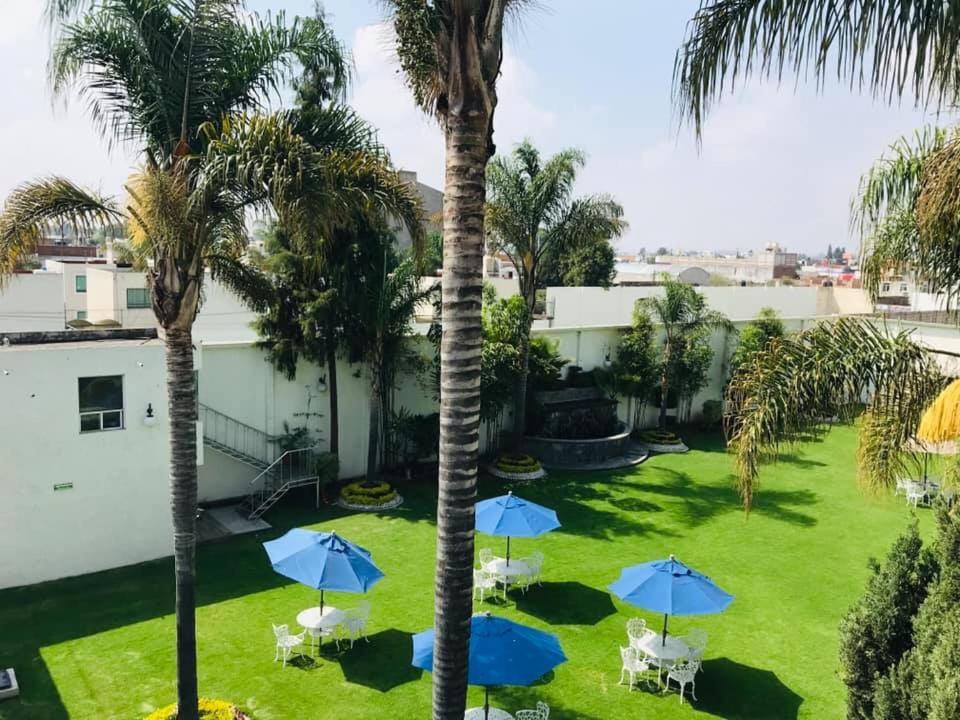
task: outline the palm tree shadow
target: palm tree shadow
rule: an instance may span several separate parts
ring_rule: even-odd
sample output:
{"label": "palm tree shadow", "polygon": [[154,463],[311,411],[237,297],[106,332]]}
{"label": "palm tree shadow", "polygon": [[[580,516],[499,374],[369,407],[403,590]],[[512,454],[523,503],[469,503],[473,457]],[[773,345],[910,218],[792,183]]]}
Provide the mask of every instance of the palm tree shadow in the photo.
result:
{"label": "palm tree shadow", "polygon": [[744,665],[726,658],[718,658],[703,662],[703,672],[697,676],[696,689],[698,700],[690,702],[698,710],[728,720],[796,720],[803,698],[786,686],[774,672]]}
{"label": "palm tree shadow", "polygon": [[516,604],[518,610],[539,619],[551,625],[594,625],[617,612],[609,594],[575,581],[545,582],[542,587],[534,586],[525,594],[519,597]]}
{"label": "palm tree shadow", "polygon": [[349,648],[349,641],[339,655],[339,660],[345,680],[349,683],[360,685],[385,693],[401,685],[418,680],[424,672],[410,664],[410,656],[412,645],[412,634],[393,628],[369,636],[369,642],[361,640],[355,643],[353,648]]}

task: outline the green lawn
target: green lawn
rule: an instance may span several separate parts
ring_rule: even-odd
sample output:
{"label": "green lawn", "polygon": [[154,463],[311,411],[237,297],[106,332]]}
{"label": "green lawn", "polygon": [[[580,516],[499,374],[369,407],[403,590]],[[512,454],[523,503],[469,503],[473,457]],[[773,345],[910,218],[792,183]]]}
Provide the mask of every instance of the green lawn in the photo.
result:
{"label": "green lawn", "polygon": [[[911,517],[902,501],[861,495],[854,481],[855,434],[851,428],[841,428],[765,470],[755,511],[746,519],[732,490],[731,463],[717,439],[689,438],[695,450],[684,456],[657,456],[635,470],[597,474],[559,474],[538,485],[516,488],[519,494],[557,509],[564,528],[540,539],[514,541],[516,555],[539,547],[547,556],[544,586],[501,607],[487,602],[487,609],[557,633],[570,660],[535,687],[501,689],[492,694],[496,704],[512,711],[544,699],[554,708],[551,717],[614,720],[621,718],[842,718],[843,688],[837,677],[837,627],[840,617],[862,589],[868,557],[881,555]],[[430,676],[410,667],[410,635],[431,624],[434,539],[432,487],[405,487],[406,505],[383,516],[299,510],[296,497],[269,515],[274,531],[204,546],[199,550],[199,661],[201,694],[235,700],[261,720],[305,718],[429,718]],[[15,665],[23,690],[22,699],[0,704],[2,720],[135,719],[174,697],[172,562],[160,562],[0,593],[0,665]],[[724,615],[674,619],[671,629],[705,628],[710,637],[704,670],[697,683],[699,702],[681,707],[676,695],[660,696],[619,687],[619,644],[625,643],[625,620],[638,613],[657,627],[658,619],[611,600],[605,589],[622,567],[671,554],[711,576],[737,599]],[[260,544],[297,525],[334,530],[370,549],[387,576],[369,595],[373,608],[370,643],[338,655],[331,650],[314,665],[282,668],[273,661],[272,621],[293,623],[297,611],[315,603],[316,594],[272,573]],[[501,494],[506,488],[485,478],[481,495]],[[328,602],[347,607],[358,598],[330,593]],[[501,540],[480,536],[477,545],[501,549]],[[481,690],[471,689],[470,704],[482,702]],[[930,529],[930,511],[919,511],[926,531]]]}

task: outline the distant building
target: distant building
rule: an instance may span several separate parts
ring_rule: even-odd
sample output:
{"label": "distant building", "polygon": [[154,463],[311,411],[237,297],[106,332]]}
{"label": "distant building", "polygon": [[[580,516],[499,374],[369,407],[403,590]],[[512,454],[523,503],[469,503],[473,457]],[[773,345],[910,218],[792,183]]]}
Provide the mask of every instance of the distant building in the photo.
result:
{"label": "distant building", "polygon": [[661,284],[665,274],[682,283],[697,286],[710,285],[710,273],[702,267],[691,265],[675,265],[636,263],[617,263],[614,285],[631,286],[641,286]]}
{"label": "distant building", "polygon": [[[401,170],[399,173],[402,180],[414,187],[422,202],[425,215],[424,229],[426,233],[442,232],[443,192],[418,181],[418,174],[414,171]],[[397,241],[400,248],[410,247],[412,239],[408,230],[403,224],[398,222],[395,228]]]}
{"label": "distant building", "polygon": [[765,284],[777,279],[796,278],[799,267],[799,254],[782,250],[776,243],[770,243],[763,252],[746,257],[682,256],[663,255],[656,257],[656,264],[672,264],[687,265],[694,264],[710,273],[725,277],[735,282],[744,282],[750,284]]}

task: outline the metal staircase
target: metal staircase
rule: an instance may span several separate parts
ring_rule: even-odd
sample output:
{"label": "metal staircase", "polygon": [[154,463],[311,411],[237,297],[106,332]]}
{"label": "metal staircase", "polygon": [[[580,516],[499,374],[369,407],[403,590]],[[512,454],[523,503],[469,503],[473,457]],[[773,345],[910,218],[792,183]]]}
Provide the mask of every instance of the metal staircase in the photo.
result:
{"label": "metal staircase", "polygon": [[316,485],[318,507],[320,495],[319,477],[316,472],[316,458],[317,448],[301,448],[283,452],[279,457],[275,457],[274,443],[267,433],[237,420],[202,404],[198,404],[199,418],[202,424],[204,445],[251,467],[260,472],[250,483],[250,491],[238,508],[239,513],[252,520],[258,518],[284,496],[290,489],[312,484]]}

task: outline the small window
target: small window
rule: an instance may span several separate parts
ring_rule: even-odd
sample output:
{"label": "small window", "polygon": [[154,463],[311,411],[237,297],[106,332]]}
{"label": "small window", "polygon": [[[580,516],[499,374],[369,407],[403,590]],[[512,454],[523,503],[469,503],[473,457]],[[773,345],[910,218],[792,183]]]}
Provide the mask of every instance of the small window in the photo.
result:
{"label": "small window", "polygon": [[87,311],[83,310],[79,311],[77,311],[76,318],[78,320],[87,320]]}
{"label": "small window", "polygon": [[88,432],[124,429],[123,380],[121,375],[113,376],[86,377],[78,379],[80,426],[80,432]]}
{"label": "small window", "polygon": [[86,293],[87,289],[86,276],[84,275],[75,275],[75,289],[77,293]]}
{"label": "small window", "polygon": [[903,293],[907,293],[908,291],[908,287],[906,283],[900,285],[900,292]]}
{"label": "small window", "polygon": [[890,283],[883,283],[882,286],[881,291],[886,293],[890,291]]}
{"label": "small window", "polygon": [[147,288],[128,288],[126,291],[126,303],[128,309],[135,309],[150,308],[150,303]]}

